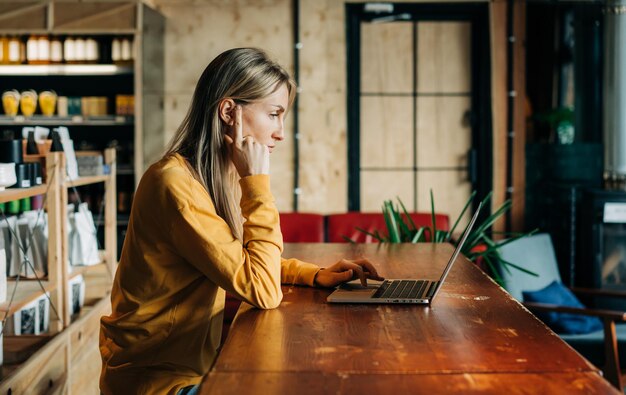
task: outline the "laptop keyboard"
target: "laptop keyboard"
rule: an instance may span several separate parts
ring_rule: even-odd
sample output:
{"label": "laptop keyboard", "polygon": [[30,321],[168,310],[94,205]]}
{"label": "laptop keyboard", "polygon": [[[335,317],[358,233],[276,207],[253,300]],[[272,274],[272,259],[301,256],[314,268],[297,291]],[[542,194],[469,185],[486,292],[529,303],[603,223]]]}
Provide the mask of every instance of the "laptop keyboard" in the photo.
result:
{"label": "laptop keyboard", "polygon": [[426,281],[422,280],[385,280],[372,297],[374,298],[395,299],[415,299],[422,298],[424,294],[429,298],[434,292],[437,282]]}

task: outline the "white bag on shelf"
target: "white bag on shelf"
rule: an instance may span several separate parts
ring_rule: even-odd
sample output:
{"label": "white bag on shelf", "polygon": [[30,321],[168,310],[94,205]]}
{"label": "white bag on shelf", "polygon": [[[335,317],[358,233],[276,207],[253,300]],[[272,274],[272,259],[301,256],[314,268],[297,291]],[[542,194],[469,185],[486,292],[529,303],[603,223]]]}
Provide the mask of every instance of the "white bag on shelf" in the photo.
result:
{"label": "white bag on shelf", "polygon": [[78,210],[74,212],[68,212],[71,225],[70,242],[70,259],[71,265],[92,265],[100,263],[96,233],[96,228],[93,219],[92,213],[89,211],[87,203],[82,203],[78,206]]}
{"label": "white bag on shelf", "polygon": [[27,219],[29,231],[32,236],[25,243],[25,248],[29,249],[29,255],[33,257],[33,264],[37,273],[42,273],[47,274],[48,270],[47,264],[48,237],[48,220],[47,213],[43,212],[40,215],[38,211],[28,211],[23,213],[23,218]]}
{"label": "white bag on shelf", "polygon": [[59,134],[63,148],[66,159],[67,177],[71,180],[77,179],[79,177],[78,170],[78,166],[75,152],[73,142],[70,138],[68,127],[60,126],[55,128]]}
{"label": "white bag on shelf", "polygon": [[23,250],[21,250],[22,262],[22,273],[19,275],[29,278],[41,278],[45,276],[45,268],[42,263],[41,260],[36,258],[34,253],[35,249],[30,245],[32,239],[34,244],[35,243],[33,238],[31,236],[31,225],[28,217],[20,217],[17,221],[17,226],[18,230],[17,234]]}
{"label": "white bag on shelf", "polygon": [[7,277],[15,277],[18,275],[26,277],[27,271],[27,265],[22,265],[23,261],[23,254],[20,248],[21,242],[19,229],[17,224],[18,220],[16,216],[10,216],[4,221],[0,222],[0,228],[4,234],[5,246],[5,251],[8,258],[7,261]]}

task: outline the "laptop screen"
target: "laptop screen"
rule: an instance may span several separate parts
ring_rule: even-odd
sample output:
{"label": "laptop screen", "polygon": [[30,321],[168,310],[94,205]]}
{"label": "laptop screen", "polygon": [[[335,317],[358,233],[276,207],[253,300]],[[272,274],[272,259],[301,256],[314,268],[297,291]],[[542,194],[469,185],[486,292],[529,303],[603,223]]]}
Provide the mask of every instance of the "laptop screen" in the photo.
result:
{"label": "laptop screen", "polygon": [[478,207],[472,218],[466,227],[459,242],[452,255],[444,271],[443,272],[434,292],[431,298],[431,303],[437,294],[452,267],[468,237],[468,236],[472,229],[482,207],[482,201]]}

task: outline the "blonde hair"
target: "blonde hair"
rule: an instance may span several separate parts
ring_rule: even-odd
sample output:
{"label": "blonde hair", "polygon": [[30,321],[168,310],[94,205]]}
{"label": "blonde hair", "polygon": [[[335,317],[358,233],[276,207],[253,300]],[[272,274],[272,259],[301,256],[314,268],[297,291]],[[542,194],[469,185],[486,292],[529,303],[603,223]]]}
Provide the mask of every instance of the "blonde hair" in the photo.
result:
{"label": "blonde hair", "polygon": [[219,102],[229,98],[238,103],[249,103],[265,98],[285,84],[289,92],[289,106],[293,103],[296,91],[294,81],[280,65],[270,59],[264,51],[254,48],[236,48],[221,53],[206,67],[197,84],[190,107],[187,114],[170,143],[165,156],[178,153],[187,160],[195,176],[211,196],[218,215],[226,221],[235,237],[242,240],[242,221],[238,200],[240,193],[238,182],[239,177],[231,164],[230,155],[223,138],[230,127],[219,117]]}

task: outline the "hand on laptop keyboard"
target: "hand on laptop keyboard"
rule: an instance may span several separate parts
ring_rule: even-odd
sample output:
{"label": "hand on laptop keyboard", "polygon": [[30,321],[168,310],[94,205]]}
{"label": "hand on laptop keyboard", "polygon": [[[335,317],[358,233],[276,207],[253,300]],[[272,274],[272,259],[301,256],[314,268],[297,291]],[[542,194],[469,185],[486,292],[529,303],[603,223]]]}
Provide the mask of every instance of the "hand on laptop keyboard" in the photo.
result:
{"label": "hand on laptop keyboard", "polygon": [[369,260],[364,258],[353,260],[344,259],[326,268],[320,270],[317,274],[314,281],[316,286],[323,287],[334,287],[342,283],[356,279],[360,279],[362,285],[367,287],[367,279],[378,280],[384,280],[384,278],[379,276],[375,268]]}

